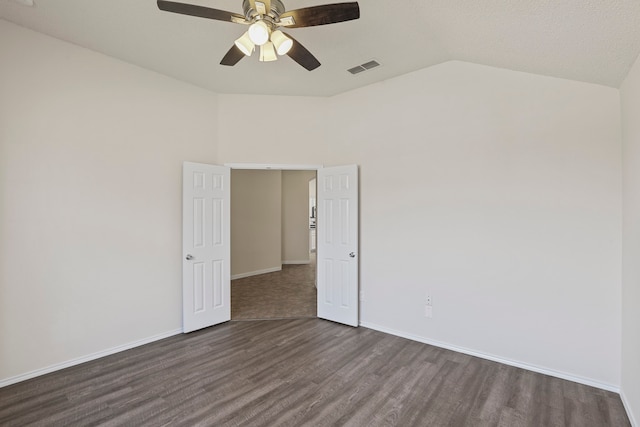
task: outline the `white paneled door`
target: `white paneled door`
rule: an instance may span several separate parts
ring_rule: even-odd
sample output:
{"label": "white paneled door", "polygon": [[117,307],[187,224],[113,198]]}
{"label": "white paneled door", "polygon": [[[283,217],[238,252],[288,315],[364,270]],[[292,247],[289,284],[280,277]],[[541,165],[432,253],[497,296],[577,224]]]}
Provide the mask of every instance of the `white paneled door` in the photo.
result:
{"label": "white paneled door", "polygon": [[358,298],[359,266],[358,255],[358,170],[356,165],[322,168],[317,171],[317,201],[318,205],[317,222],[317,258],[318,280],[317,311],[318,317],[353,326],[358,326],[359,309]]}
{"label": "white paneled door", "polygon": [[210,165],[185,162],[183,166],[183,332],[190,332],[230,320],[230,169],[223,166]]}

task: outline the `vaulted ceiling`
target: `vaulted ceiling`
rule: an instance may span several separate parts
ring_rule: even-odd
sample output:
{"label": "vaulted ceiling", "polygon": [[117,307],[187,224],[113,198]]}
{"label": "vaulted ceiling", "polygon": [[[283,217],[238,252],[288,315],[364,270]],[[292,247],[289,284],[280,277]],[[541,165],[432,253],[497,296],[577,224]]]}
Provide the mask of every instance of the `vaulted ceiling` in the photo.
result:
{"label": "vaulted ceiling", "polygon": [[[0,0],[0,17],[28,28],[219,93],[236,93],[329,96],[450,60],[459,60],[520,71],[618,87],[640,52],[640,1],[632,0],[359,0],[361,19],[337,24],[287,30],[318,58],[323,65],[310,73],[286,56],[269,63],[259,62],[256,54],[232,67],[219,66],[220,60],[246,28],[240,25],[159,11],[155,0],[34,0],[35,7],[21,5],[19,0]],[[178,0],[187,3],[192,3],[242,14],[242,0]],[[321,0],[282,0],[288,10],[328,3]],[[377,60],[382,66],[354,75],[346,70],[372,59]]]}

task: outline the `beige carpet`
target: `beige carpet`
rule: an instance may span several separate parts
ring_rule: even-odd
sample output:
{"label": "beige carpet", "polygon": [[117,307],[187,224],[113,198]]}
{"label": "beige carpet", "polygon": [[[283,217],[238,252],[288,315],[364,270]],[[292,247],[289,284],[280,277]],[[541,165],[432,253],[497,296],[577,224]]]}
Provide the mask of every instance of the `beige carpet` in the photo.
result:
{"label": "beige carpet", "polygon": [[231,320],[238,320],[288,318],[297,318],[316,317],[315,261],[307,265],[284,265],[282,271],[232,280],[231,285]]}

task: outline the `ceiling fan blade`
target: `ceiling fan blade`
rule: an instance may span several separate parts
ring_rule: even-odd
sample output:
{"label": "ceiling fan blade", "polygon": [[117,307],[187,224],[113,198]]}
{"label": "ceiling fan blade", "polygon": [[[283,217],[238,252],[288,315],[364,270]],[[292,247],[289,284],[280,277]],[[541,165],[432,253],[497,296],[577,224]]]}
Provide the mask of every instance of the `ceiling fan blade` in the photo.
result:
{"label": "ceiling fan blade", "polygon": [[230,22],[245,21],[245,17],[239,14],[231,12],[195,5],[175,2],[164,0],[157,0],[157,4],[159,9],[164,11],[199,17]]}
{"label": "ceiling fan blade", "polygon": [[321,65],[314,55],[310,53],[307,49],[290,35],[286,34],[287,37],[291,38],[293,45],[287,54],[291,58],[300,65],[309,71],[311,71],[317,68]]}
{"label": "ceiling fan blade", "polygon": [[234,44],[226,54],[223,58],[220,63],[222,65],[229,66],[233,66],[246,56],[241,50],[237,48]]}
{"label": "ceiling fan blade", "polygon": [[357,2],[351,2],[349,3],[341,3],[316,6],[304,8],[288,11],[280,15],[280,20],[291,17],[294,19],[295,23],[291,25],[284,25],[288,28],[296,28],[330,24],[358,19],[360,16],[359,6]]}

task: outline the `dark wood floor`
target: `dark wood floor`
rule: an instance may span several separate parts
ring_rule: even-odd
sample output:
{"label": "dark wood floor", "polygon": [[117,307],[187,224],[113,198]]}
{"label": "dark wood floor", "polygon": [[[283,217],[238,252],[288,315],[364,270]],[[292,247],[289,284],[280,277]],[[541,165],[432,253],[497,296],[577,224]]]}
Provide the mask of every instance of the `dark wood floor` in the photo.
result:
{"label": "dark wood floor", "polygon": [[231,320],[253,320],[316,317],[317,303],[315,281],[316,275],[315,254],[312,254],[310,264],[288,265],[283,265],[280,271],[237,279],[231,281]]}
{"label": "dark wood floor", "polygon": [[317,319],[231,322],[191,334],[176,336],[88,363],[0,389],[0,426],[40,425],[45,426],[67,425],[188,426],[401,426],[629,426],[619,396],[613,393],[484,360],[362,328],[352,328]]}

